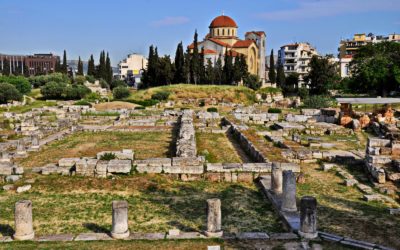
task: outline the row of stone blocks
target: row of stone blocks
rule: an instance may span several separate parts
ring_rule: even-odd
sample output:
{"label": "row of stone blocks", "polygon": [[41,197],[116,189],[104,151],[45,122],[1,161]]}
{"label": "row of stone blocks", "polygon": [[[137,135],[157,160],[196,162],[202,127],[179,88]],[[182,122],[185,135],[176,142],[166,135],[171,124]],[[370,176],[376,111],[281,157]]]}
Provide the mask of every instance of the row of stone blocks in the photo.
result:
{"label": "row of stone blocks", "polygon": [[181,157],[195,157],[197,154],[196,142],[194,125],[193,124],[193,111],[191,110],[184,110],[180,118],[180,127],[177,140],[176,149],[176,156]]}
{"label": "row of stone blocks", "polygon": [[[16,202],[14,211],[15,223],[15,232],[13,236],[14,240],[32,240],[36,237],[33,228],[32,203],[30,200],[22,200],[17,202]],[[130,233],[128,223],[128,201],[112,201],[112,229],[110,233],[111,237],[115,239],[125,239],[129,237]],[[223,232],[221,228],[221,201],[215,198],[207,200],[207,230],[204,232],[207,237],[222,237]]]}

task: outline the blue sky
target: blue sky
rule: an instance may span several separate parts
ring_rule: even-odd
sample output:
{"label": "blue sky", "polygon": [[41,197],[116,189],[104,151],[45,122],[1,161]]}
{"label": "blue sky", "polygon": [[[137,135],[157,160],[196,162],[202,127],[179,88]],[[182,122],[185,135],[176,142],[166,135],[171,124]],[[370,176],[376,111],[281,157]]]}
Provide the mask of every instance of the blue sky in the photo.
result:
{"label": "blue sky", "polygon": [[153,44],[158,46],[160,54],[174,54],[177,43],[183,41],[186,45],[190,43],[195,29],[199,31],[199,37],[204,37],[208,31],[208,26],[212,19],[223,12],[233,18],[238,23],[240,38],[249,30],[264,30],[267,35],[267,55],[272,48],[276,51],[281,45],[292,42],[308,41],[315,46],[320,53],[337,53],[338,44],[341,38],[350,38],[353,33],[372,33],[377,34],[400,33],[400,0],[234,0],[204,0],[200,1],[188,0],[67,0],[0,0],[0,53],[10,53],[25,54],[45,52],[54,52],[61,55],[64,48],[67,50],[69,59],[76,59],[79,55],[86,61],[92,52],[96,58],[102,49],[109,51],[114,66],[129,53],[135,52],[147,55],[149,46]]}

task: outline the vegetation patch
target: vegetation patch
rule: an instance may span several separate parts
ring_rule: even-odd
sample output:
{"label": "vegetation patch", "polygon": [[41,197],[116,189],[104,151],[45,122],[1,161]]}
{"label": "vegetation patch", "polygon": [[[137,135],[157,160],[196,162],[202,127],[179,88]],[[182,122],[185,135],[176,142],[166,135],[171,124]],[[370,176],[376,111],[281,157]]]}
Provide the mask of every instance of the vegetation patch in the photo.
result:
{"label": "vegetation patch", "polygon": [[197,149],[199,154],[205,156],[206,160],[211,163],[237,163],[241,162],[241,159],[228,139],[224,134],[217,134],[201,132],[197,132],[196,137]]}
{"label": "vegetation patch", "polygon": [[172,139],[172,134],[167,132],[147,132],[80,132],[67,137],[59,141],[55,141],[43,147],[40,151],[30,153],[28,157],[23,159],[18,159],[18,164],[24,167],[35,167],[42,166],[49,163],[57,163],[59,159],[70,157],[94,157],[99,151],[110,151],[126,149],[132,149],[135,153],[135,157],[138,159],[143,159],[155,157],[171,157],[174,152],[171,152],[170,146]]}

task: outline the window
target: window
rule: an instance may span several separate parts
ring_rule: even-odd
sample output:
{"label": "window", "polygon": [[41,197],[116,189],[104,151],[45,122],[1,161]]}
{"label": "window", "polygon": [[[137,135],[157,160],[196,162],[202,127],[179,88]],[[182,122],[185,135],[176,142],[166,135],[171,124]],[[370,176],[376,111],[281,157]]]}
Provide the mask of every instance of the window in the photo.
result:
{"label": "window", "polygon": [[225,34],[225,29],[222,29],[222,36],[226,35]]}
{"label": "window", "polygon": [[230,34],[230,29],[228,29],[228,37]]}
{"label": "window", "polygon": [[220,35],[219,30],[220,29],[217,30],[218,36]]}

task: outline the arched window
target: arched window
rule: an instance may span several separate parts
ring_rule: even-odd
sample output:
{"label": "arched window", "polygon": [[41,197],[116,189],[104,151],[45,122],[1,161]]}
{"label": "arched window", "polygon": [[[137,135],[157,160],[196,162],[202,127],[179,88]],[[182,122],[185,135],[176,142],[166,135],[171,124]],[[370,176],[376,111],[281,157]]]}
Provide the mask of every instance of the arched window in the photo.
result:
{"label": "arched window", "polygon": [[219,37],[220,34],[219,29],[217,31]]}
{"label": "arched window", "polygon": [[228,36],[230,36],[230,29],[228,29]]}
{"label": "arched window", "polygon": [[225,29],[222,29],[222,36],[226,35],[225,34]]}

